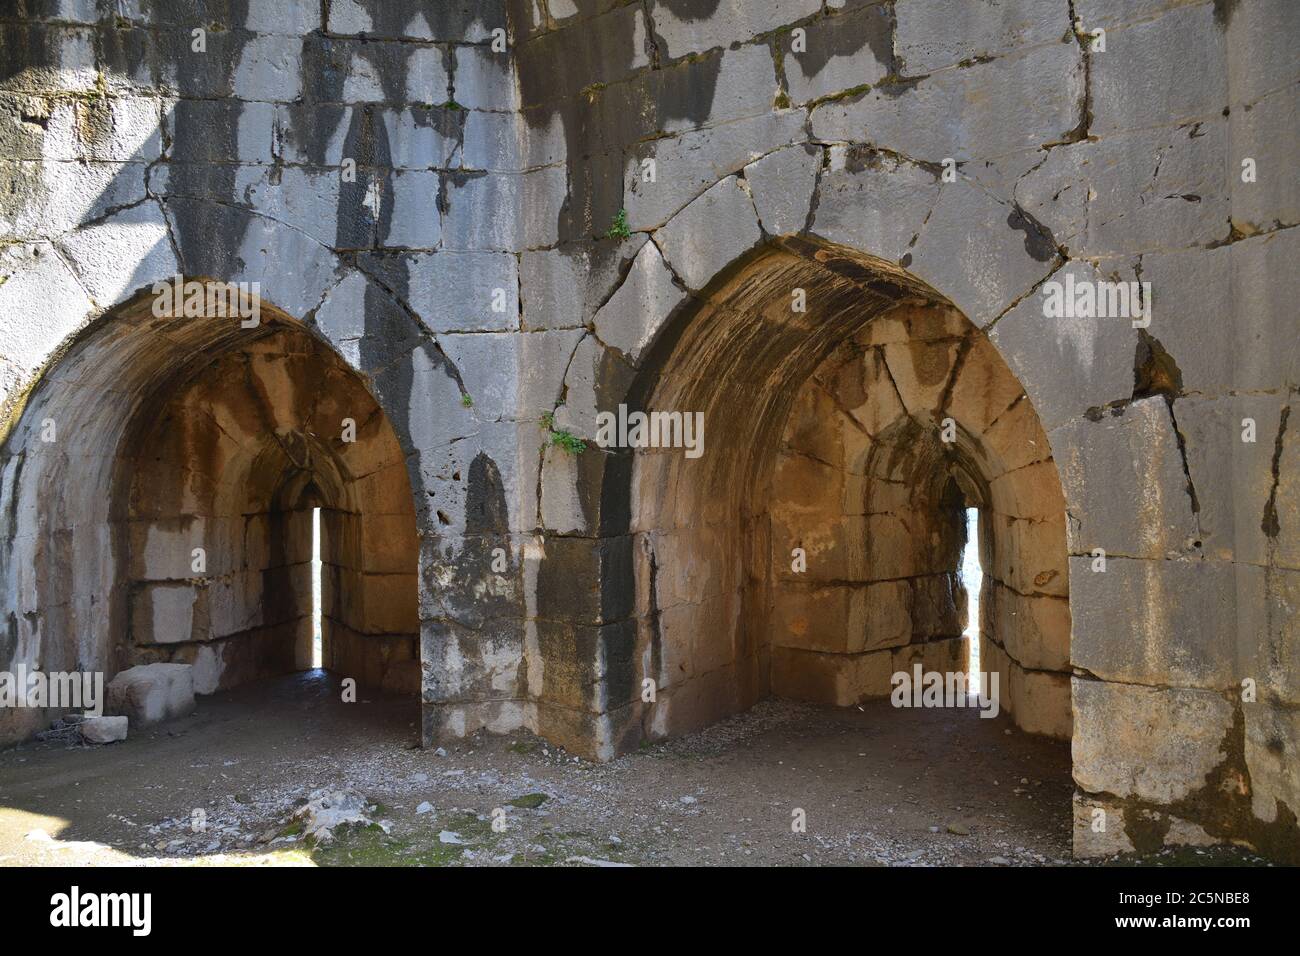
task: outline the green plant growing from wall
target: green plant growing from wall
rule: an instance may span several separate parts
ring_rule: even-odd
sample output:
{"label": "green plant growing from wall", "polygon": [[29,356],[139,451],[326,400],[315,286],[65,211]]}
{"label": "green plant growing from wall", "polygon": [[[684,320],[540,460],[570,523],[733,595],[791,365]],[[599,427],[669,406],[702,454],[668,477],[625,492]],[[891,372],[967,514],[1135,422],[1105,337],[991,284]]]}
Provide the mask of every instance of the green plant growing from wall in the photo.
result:
{"label": "green plant growing from wall", "polygon": [[629,238],[631,234],[627,222],[627,213],[625,207],[620,209],[615,216],[612,224],[606,234],[606,238],[621,240]]}
{"label": "green plant growing from wall", "polygon": [[548,444],[559,447],[570,454],[576,455],[586,450],[587,445],[585,441],[566,429],[556,429],[554,412],[548,411],[541,415],[541,427],[550,434]]}

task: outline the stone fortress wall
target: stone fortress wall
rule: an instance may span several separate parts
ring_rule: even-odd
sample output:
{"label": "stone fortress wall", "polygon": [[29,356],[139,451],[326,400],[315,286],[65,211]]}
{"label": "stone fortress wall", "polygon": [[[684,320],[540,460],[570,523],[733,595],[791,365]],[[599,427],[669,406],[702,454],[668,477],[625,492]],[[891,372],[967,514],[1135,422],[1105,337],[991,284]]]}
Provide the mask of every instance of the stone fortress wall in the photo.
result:
{"label": "stone fortress wall", "polygon": [[[423,739],[526,728],[596,760],[709,723],[770,693],[840,705],[888,692],[888,673],[917,661],[941,670],[960,665],[955,511],[969,504],[984,514],[981,642],[1018,726],[1073,741],[1076,853],[1238,839],[1291,862],[1300,859],[1300,450],[1290,413],[1297,389],[1298,13],[1289,0],[484,0],[8,0],[0,5],[0,592],[0,668],[117,670],[148,659],[193,662],[205,690],[302,664],[302,509],[325,508],[332,666],[372,685],[422,695]],[[596,448],[597,413],[624,405],[705,413],[705,454]],[[259,283],[263,322],[153,313],[152,285],[176,275],[208,283]],[[1045,313],[1050,283],[1138,282],[1151,319]],[[44,715],[0,713],[0,741],[29,736]],[[183,566],[196,546],[216,556],[202,574]],[[805,550],[809,574],[792,580],[791,549]],[[951,449],[934,437],[949,418],[961,434]],[[356,446],[340,438],[345,417],[359,424]]]}

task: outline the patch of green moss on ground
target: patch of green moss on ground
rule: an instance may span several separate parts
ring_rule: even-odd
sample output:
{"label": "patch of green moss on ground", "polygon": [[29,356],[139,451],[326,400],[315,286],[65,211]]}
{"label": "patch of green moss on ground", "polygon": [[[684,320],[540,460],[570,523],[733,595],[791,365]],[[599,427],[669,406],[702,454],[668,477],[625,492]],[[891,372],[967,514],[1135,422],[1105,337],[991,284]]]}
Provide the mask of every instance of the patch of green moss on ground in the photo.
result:
{"label": "patch of green moss on ground", "polygon": [[529,793],[509,801],[508,805],[518,808],[527,809],[536,809],[549,798],[545,793]]}
{"label": "patch of green moss on ground", "polygon": [[[420,830],[400,835],[386,833],[377,823],[362,827],[354,826],[337,829],[333,841],[306,848],[313,862],[320,866],[448,866],[462,864],[464,850],[491,854],[502,836],[492,831],[490,819],[480,820],[475,813],[459,812],[442,818],[422,817]],[[443,844],[438,835],[445,830],[455,832],[463,842]],[[472,862],[485,862],[481,859]]]}

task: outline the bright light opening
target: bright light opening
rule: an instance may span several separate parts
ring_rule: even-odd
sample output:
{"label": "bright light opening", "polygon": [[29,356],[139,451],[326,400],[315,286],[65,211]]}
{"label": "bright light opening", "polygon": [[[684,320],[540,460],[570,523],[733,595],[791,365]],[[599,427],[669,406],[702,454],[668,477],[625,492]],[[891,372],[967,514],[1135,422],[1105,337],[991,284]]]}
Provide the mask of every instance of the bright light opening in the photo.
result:
{"label": "bright light opening", "polygon": [[981,690],[980,675],[979,616],[979,598],[982,581],[982,571],[979,558],[978,508],[966,508],[966,541],[963,549],[960,573],[962,585],[966,592],[968,618],[963,634],[967,644],[967,671],[969,692],[978,694]]}
{"label": "bright light opening", "polygon": [[312,669],[318,669],[323,666],[322,630],[322,572],[321,549],[321,509],[315,506],[312,510],[312,545],[311,568],[312,618],[313,641],[312,648]]}

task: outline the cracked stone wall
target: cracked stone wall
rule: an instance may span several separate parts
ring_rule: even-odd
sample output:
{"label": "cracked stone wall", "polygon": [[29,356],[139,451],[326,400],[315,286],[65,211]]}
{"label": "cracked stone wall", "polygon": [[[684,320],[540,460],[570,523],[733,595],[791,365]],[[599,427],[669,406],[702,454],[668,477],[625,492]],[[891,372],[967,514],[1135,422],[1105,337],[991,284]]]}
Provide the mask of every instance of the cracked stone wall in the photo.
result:
{"label": "cracked stone wall", "polygon": [[[1290,411],[1296,390],[1297,14],[1287,0],[978,0],[775,0],[517,0],[429,4],[406,0],[11,0],[0,5],[0,387],[3,398],[0,665],[116,667],[127,607],[108,598],[130,552],[78,521],[113,484],[129,410],[167,402],[207,362],[248,342],[219,321],[168,326],[165,349],[126,333],[90,379],[99,391],[124,382],[121,404],[88,402],[69,363],[86,337],[147,320],[127,314],[154,282],[174,274],[259,285],[266,308],[339,355],[383,410],[405,459],[416,532],[424,737],[529,727],[585,755],[607,758],[674,723],[641,704],[649,601],[645,539],[675,526],[642,512],[650,456],[568,442],[594,437],[596,411],[669,399],[692,411],[726,407],[757,448],[778,449],[800,390],[838,346],[909,298],[961,314],[1026,395],[1059,473],[1068,568],[1069,660],[1078,853],[1237,838],[1292,861],[1300,851],[1300,686],[1296,677],[1298,447]],[[758,587],[725,578],[733,679],[716,684],[725,712],[773,689]],[[1046,317],[1044,290],[1065,280],[1149,282],[1151,324],[1137,329],[1125,318]],[[730,327],[774,331],[772,364],[710,382],[678,343],[705,342],[717,309],[743,313]],[[763,509],[736,489],[764,456],[705,456],[699,483],[685,494],[702,507]],[[37,465],[33,449],[48,418],[64,437],[89,429],[85,462]],[[655,586],[734,542],[677,539],[686,555],[655,557]],[[707,358],[762,356],[764,342],[717,343]],[[810,311],[790,321],[790,291],[802,281]]]}

